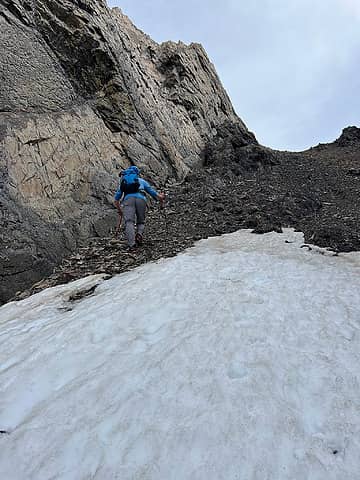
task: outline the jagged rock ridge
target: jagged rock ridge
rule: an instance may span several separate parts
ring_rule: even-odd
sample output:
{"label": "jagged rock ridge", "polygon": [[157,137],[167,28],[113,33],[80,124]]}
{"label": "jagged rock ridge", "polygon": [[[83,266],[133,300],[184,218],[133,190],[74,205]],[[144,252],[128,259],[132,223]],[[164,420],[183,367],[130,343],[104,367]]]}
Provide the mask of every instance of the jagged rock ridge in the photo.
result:
{"label": "jagged rock ridge", "polygon": [[1,0],[0,25],[1,30],[0,139],[1,218],[0,301],[4,301],[18,289],[25,287],[49,273],[60,258],[91,236],[105,236],[116,219],[111,204],[118,169],[135,162],[150,180],[157,178],[162,183],[171,178],[181,179],[193,168],[203,162],[206,144],[225,125],[236,128],[244,144],[256,144],[255,138],[236,115],[211,63],[201,45],[168,42],[159,45],[135,27],[119,9],[110,10],[102,0]]}

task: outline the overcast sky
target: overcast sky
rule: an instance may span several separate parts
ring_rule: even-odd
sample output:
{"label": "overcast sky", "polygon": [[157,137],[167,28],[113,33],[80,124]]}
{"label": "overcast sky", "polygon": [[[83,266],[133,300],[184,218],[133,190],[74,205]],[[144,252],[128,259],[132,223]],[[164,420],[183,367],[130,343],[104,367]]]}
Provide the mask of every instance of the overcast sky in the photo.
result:
{"label": "overcast sky", "polygon": [[339,135],[343,127],[350,125],[360,126],[360,0],[157,0],[108,0],[109,6],[119,6],[137,26],[158,42],[169,40],[202,43],[214,64],[238,114],[262,144],[278,149],[301,150],[321,142],[333,141]]}

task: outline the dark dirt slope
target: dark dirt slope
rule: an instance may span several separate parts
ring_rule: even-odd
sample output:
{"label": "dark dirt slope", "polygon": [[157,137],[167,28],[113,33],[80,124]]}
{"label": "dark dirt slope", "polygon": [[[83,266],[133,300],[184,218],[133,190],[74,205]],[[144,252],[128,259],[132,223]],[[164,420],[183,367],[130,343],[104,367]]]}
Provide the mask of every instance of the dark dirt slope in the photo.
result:
{"label": "dark dirt slope", "polygon": [[254,144],[246,145],[237,134],[236,127],[219,129],[218,136],[208,145],[204,152],[205,167],[194,172],[180,185],[167,185],[167,207],[163,212],[154,203],[149,206],[146,243],[136,255],[127,255],[122,237],[118,239],[111,238],[93,239],[91,243],[63,262],[53,275],[23,294],[20,298],[44,288],[94,273],[119,273],[151,260],[173,255],[191,245],[199,239],[234,231],[241,228],[251,228],[256,233],[263,233],[274,230],[280,232],[282,227],[293,227],[304,232],[306,242],[330,248],[337,252],[347,252],[360,249],[360,129],[353,127],[346,128],[339,139],[331,144],[320,145],[301,153],[277,152]]}
{"label": "dark dirt slope", "polygon": [[[225,171],[224,166],[229,165],[235,177],[228,180],[235,182],[236,202],[243,208],[244,224],[259,233],[284,226],[291,226],[302,230],[305,234],[306,241],[311,242],[340,251],[360,250],[360,227],[359,223],[360,211],[360,128],[348,127],[334,143],[321,145],[304,152],[296,153],[271,151],[257,146],[230,149],[228,153],[222,154],[218,147],[219,143],[210,149],[206,164],[215,167],[215,177]],[[250,148],[254,153],[247,156],[243,153]],[[249,164],[249,156],[253,161],[253,170]],[[233,142],[233,138],[229,138],[225,143]],[[246,171],[245,177],[240,173]]]}

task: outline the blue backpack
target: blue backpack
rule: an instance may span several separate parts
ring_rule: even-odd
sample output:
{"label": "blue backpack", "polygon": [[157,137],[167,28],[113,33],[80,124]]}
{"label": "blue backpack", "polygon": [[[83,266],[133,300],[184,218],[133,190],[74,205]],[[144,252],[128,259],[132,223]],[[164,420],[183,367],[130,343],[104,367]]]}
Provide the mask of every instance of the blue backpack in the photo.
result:
{"label": "blue backpack", "polygon": [[121,172],[120,183],[120,187],[122,192],[126,195],[132,193],[137,193],[140,188],[139,175],[139,171],[136,166],[132,166],[127,169]]}

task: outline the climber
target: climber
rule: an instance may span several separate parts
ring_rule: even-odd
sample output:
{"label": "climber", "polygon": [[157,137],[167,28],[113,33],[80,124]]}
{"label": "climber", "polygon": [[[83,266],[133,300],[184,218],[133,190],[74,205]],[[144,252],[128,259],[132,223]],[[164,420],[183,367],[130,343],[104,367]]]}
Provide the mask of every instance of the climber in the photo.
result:
{"label": "climber", "polygon": [[[139,176],[139,169],[135,166],[131,166],[119,174],[119,187],[115,195],[115,199],[114,203],[119,213],[119,216],[123,215],[125,223],[125,233],[129,251],[135,251],[137,247],[142,245],[146,210],[146,192],[155,199],[159,200],[162,208],[164,206],[165,194],[159,193],[150,186],[148,182]],[[135,219],[137,227],[135,232]]]}

